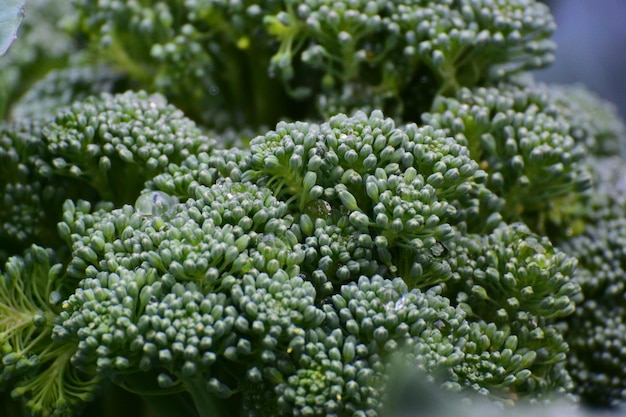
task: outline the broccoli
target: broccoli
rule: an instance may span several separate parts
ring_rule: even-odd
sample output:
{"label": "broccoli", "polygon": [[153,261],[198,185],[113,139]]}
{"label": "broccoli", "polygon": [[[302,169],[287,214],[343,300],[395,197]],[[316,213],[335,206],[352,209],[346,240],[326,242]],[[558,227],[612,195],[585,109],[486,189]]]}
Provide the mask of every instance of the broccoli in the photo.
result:
{"label": "broccoli", "polygon": [[[146,395],[159,387],[163,394],[183,391],[191,396],[199,413],[233,409],[225,399],[241,397],[247,411],[263,413],[257,407],[280,414],[342,415],[365,410],[378,413],[383,407],[382,389],[387,378],[386,362],[399,353],[428,372],[447,370],[450,384],[460,390],[487,392],[493,398],[570,389],[567,374],[562,375],[565,355],[551,356],[536,340],[548,340],[553,353],[565,351],[560,334],[551,324],[552,318],[570,314],[577,287],[566,285],[573,260],[553,252],[548,242],[539,243],[530,232],[496,233],[488,243],[469,231],[498,228],[500,201],[483,186],[484,175],[465,147],[431,128],[421,129],[414,124],[397,128],[379,112],[332,117],[327,123],[278,124],[276,130],[253,139],[248,154],[218,150],[210,157],[203,151],[147,182],[147,188],[138,195],[135,205],[115,209],[115,203],[66,200],[58,230],[70,253],[65,280],[76,284],[62,303],[52,335],[53,343],[75,347],[70,364],[87,376],[109,379],[133,392]],[[480,275],[482,252],[492,245],[517,245],[521,239],[529,250],[506,251],[502,264],[515,254],[516,263],[503,272],[503,281],[519,270],[521,283],[507,287],[508,297],[493,302],[520,312],[479,317],[482,299],[463,298],[460,290],[434,285]],[[476,252],[463,253],[455,248],[468,246],[463,237],[476,241]],[[138,387],[136,374],[152,375],[153,383]],[[274,395],[259,401],[259,384]],[[516,295],[527,307],[511,304]],[[544,275],[538,266],[551,268]],[[553,284],[541,288],[543,279]]]}
{"label": "broccoli", "polygon": [[332,255],[322,257],[320,266],[318,275],[326,275],[327,268],[340,281],[361,274],[360,265],[365,265],[367,273],[388,270],[403,277],[411,287],[422,287],[444,281],[449,275],[449,267],[439,259],[441,248],[454,236],[454,227],[468,228],[467,222],[479,225],[493,220],[501,201],[484,187],[484,174],[469,156],[467,148],[452,141],[440,132],[429,128],[421,129],[414,124],[397,129],[392,120],[384,118],[381,112],[372,112],[370,116],[358,111],[352,118],[340,115],[319,126],[305,123],[279,124],[276,130],[251,141],[250,167],[243,179],[264,183],[301,213],[300,221],[304,233],[315,235],[310,244],[322,251],[329,236],[340,235],[335,250],[331,244]]}
{"label": "broccoli", "polygon": [[[623,366],[625,203],[623,158],[626,130],[612,107],[583,88],[534,83],[530,71],[550,65],[555,47],[549,38],[556,27],[547,7],[535,0],[346,1],[75,1],[70,7],[43,0],[26,4],[35,12],[23,22],[23,36],[1,59],[0,148],[0,412],[12,417],[145,416],[312,416],[361,417],[412,415],[416,402],[425,415],[470,415],[491,410],[533,415],[527,404],[566,405],[585,414],[587,405],[621,408],[626,402]],[[41,35],[57,40],[59,48],[42,48]],[[100,406],[129,402],[133,407],[122,411]]]}
{"label": "broccoli", "polygon": [[55,255],[52,251],[33,245],[20,257],[11,257],[4,266],[0,284],[0,300],[2,348],[1,374],[0,383],[12,385],[12,395],[27,397],[26,405],[32,412],[47,415],[63,415],[66,410],[79,406],[92,399],[100,378],[95,375],[85,375],[69,363],[77,348],[71,343],[51,343],[51,337],[55,321],[61,309],[60,305],[65,281],[63,264],[55,263]]}
{"label": "broccoli", "polygon": [[312,115],[328,116],[357,109],[369,111],[379,107],[390,115],[413,120],[429,107],[430,99],[439,92],[453,92],[462,86],[470,87],[548,65],[553,59],[554,44],[548,39],[556,26],[547,8],[538,2],[523,0],[495,1],[487,0],[393,2],[387,1],[310,1],[305,4],[295,1],[220,1],[163,2],[78,1],[78,30],[88,37],[100,60],[121,68],[134,81],[151,90],[165,91],[166,96],[193,118],[221,128],[238,123],[273,125],[284,117],[300,118]]}
{"label": "broccoli", "polygon": [[570,134],[578,143],[582,143],[588,151],[595,155],[606,156],[623,155],[626,142],[626,127],[618,115],[614,105],[601,99],[582,85],[573,86],[551,86],[553,112],[565,118],[570,126]]}
{"label": "broccoli", "polygon": [[58,108],[69,105],[77,101],[81,101],[92,95],[96,95],[105,92],[112,93],[117,90],[117,83],[120,77],[112,71],[107,68],[84,66],[72,66],[70,67],[50,70],[44,77],[38,80],[12,105],[10,119],[15,120],[34,119],[42,115],[54,114]]}
{"label": "broccoli", "polygon": [[60,243],[56,231],[56,224],[62,217],[62,203],[67,198],[88,200],[94,202],[107,201],[119,204],[134,202],[145,181],[160,173],[168,164],[180,162],[191,154],[207,150],[214,146],[213,142],[203,134],[202,130],[179,111],[166,103],[162,96],[130,92],[123,94],[93,96],[49,116],[22,122],[10,122],[0,125],[2,174],[0,179],[3,217],[0,222],[1,250],[9,255],[18,254],[20,250],[34,243],[52,245]]}
{"label": "broccoli", "polygon": [[[195,189],[196,198],[168,206],[160,216],[146,215],[130,206],[110,212],[105,210],[90,213],[88,204],[65,208],[65,219],[75,255],[67,270],[72,279],[80,279],[79,288],[66,300],[53,339],[70,344],[74,338],[78,348],[72,363],[85,372],[112,377],[121,384],[127,384],[125,375],[154,370],[156,382],[163,389],[181,389],[190,392],[201,414],[220,407],[219,399],[240,393],[247,408],[260,406],[247,395],[257,396],[255,384],[263,384],[270,393],[274,384],[276,397],[271,405],[266,397],[262,405],[289,414],[312,407],[317,415],[378,408],[375,387],[385,375],[376,363],[384,364],[379,357],[407,344],[418,351],[427,368],[449,364],[456,338],[452,329],[461,334],[468,328],[446,298],[409,290],[401,278],[392,281],[376,275],[345,285],[322,306],[315,303],[317,292],[301,265],[311,249],[300,243],[300,230],[285,202],[277,201],[269,189],[224,179],[209,187],[200,186]],[[308,399],[307,389],[322,390],[323,404]],[[372,308],[377,310],[363,317],[360,310]],[[372,300],[367,299],[369,291],[381,292]],[[147,248],[143,254],[137,253],[137,245]],[[426,360],[424,353],[431,351],[432,358]]]}
{"label": "broccoli", "polygon": [[624,350],[623,323],[625,318],[624,303],[625,269],[626,261],[623,248],[626,231],[624,220],[625,197],[623,183],[625,176],[622,159],[618,157],[598,157],[590,160],[594,175],[599,184],[595,193],[579,203],[579,207],[589,209],[576,215],[580,230],[570,238],[558,243],[562,250],[578,259],[580,266],[572,277],[581,286],[585,301],[578,306],[572,316],[565,319],[568,326],[565,337],[572,350],[567,362],[570,372],[576,383],[576,391],[584,402],[597,406],[621,406],[625,399],[621,364]]}
{"label": "broccoli", "polygon": [[504,218],[509,221],[523,220],[536,230],[543,231],[545,227],[543,219],[553,206],[569,196],[579,194],[592,185],[590,175],[585,165],[581,163],[585,155],[585,147],[570,135],[569,117],[553,110],[555,94],[546,86],[512,85],[500,84],[495,87],[459,90],[454,98],[440,97],[434,102],[430,113],[422,115],[424,122],[436,128],[443,128],[458,141],[467,145],[473,158],[490,174],[488,184],[490,189],[505,199]]}
{"label": "broccoli", "polygon": [[574,272],[576,260],[553,247],[548,239],[534,234],[524,224],[500,225],[489,235],[459,237],[450,248],[455,264],[453,277],[446,283],[443,294],[458,302],[459,306],[465,310],[472,325],[466,359],[472,366],[463,365],[463,372],[467,372],[466,378],[482,388],[504,388],[515,393],[532,392],[537,400],[546,392],[566,392],[572,389],[571,377],[566,370],[564,360],[569,349],[560,328],[558,319],[571,315],[581,298],[581,287],[570,278]]}

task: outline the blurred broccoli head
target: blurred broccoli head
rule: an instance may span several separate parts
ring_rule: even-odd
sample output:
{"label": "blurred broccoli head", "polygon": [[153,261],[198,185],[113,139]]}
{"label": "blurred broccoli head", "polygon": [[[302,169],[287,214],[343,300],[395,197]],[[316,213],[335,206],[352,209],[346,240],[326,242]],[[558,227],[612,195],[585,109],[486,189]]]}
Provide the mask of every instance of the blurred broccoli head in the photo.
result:
{"label": "blurred broccoli head", "polygon": [[165,170],[170,163],[178,163],[191,154],[207,150],[214,145],[193,122],[185,117],[181,111],[168,104],[162,96],[128,92],[123,94],[113,95],[106,94],[86,99],[58,112],[54,120],[43,128],[43,134],[49,155],[47,159],[40,162],[39,169],[44,176],[52,175],[73,178],[94,188],[102,199],[119,204],[134,202],[145,181]]}
{"label": "blurred broccoli head", "polygon": [[626,400],[623,368],[620,364],[623,362],[626,343],[624,336],[624,324],[626,317],[624,293],[626,286],[626,258],[624,254],[624,246],[626,242],[626,223],[623,217],[601,219],[587,223],[583,233],[561,243],[563,250],[579,260],[580,265],[574,277],[582,288],[585,300],[567,320],[566,340],[570,344],[571,352],[568,358],[568,366],[576,385],[576,393],[580,395],[584,402],[597,406],[618,406]]}
{"label": "blurred broccoli head", "polygon": [[588,152],[598,156],[610,156],[623,155],[626,150],[626,126],[620,118],[614,105],[602,99],[581,84],[571,86],[550,86],[550,90],[553,112],[566,119],[570,126],[570,135],[579,143],[583,144]]}
{"label": "blurred broccoli head", "polygon": [[280,3],[272,1],[251,4],[247,2],[218,0],[220,1],[160,2],[153,1],[143,2],[112,1],[96,3],[89,1],[76,1],[79,27],[89,39],[95,57],[106,61],[121,69],[141,88],[165,93],[168,98],[192,118],[203,121],[221,129],[243,123],[257,125],[274,122],[292,106],[277,82],[270,79],[267,72],[272,46],[263,28],[263,15],[279,9]]}
{"label": "blurred broccoli head", "polygon": [[568,370],[572,377],[574,384],[574,392],[579,395],[583,404],[594,407],[616,409],[622,406],[626,399],[623,368],[625,339],[625,326],[626,310],[622,303],[612,301],[608,303],[601,299],[592,299],[579,306],[574,315],[568,322],[570,329],[565,335],[571,351],[567,361]]}
{"label": "blurred broccoli head", "polygon": [[2,196],[0,203],[0,258],[6,260],[9,254],[16,254],[15,247],[23,249],[30,245],[36,236],[39,241],[47,242],[55,232],[54,227],[42,228],[42,224],[49,224],[55,221],[50,211],[43,208],[62,204],[63,197],[58,198],[63,189],[62,184],[55,184],[38,175],[34,161],[36,157],[44,152],[44,146],[39,139],[41,132],[41,124],[34,122],[17,123],[1,125],[0,130],[0,192]]}
{"label": "blurred broccoli head", "polygon": [[[463,86],[481,85],[522,71],[544,67],[553,61],[554,44],[548,40],[555,26],[548,9],[541,3],[529,0],[437,2],[339,1],[311,1],[304,3],[290,0],[283,2],[270,1],[154,2],[77,2],[80,24],[98,55],[120,67],[146,89],[164,91],[171,100],[195,118],[220,127],[235,123],[273,124],[285,116],[296,118],[314,112],[326,117],[339,112],[379,108],[414,121],[438,92],[452,93]],[[311,97],[319,97],[316,112],[312,107]]]}
{"label": "blurred broccoli head", "polygon": [[[25,7],[25,16],[17,34],[19,40],[14,43],[0,61],[0,118],[4,118],[13,103],[17,100],[38,80],[43,77],[51,70],[64,67],[71,61],[80,59],[79,45],[76,39],[65,31],[63,27],[67,17],[73,15],[72,6],[69,2],[61,0],[29,0]],[[2,8],[8,11],[12,3],[7,2]],[[13,9],[8,13],[14,13]]]}
{"label": "blurred broccoli head", "polygon": [[50,70],[47,74],[39,79],[18,99],[11,105],[9,119],[19,121],[29,119],[52,118],[60,108],[68,106],[77,101],[81,101],[92,95],[97,95],[105,92],[113,93],[117,86],[118,82],[122,77],[108,68],[99,66],[76,65],[64,68]]}

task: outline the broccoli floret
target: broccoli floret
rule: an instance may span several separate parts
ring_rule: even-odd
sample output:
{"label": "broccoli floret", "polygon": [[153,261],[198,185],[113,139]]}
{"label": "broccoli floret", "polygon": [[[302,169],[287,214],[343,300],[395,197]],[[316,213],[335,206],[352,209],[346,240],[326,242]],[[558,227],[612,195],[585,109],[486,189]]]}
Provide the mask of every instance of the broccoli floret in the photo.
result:
{"label": "broccoli floret", "polygon": [[101,200],[110,201],[119,205],[133,202],[147,180],[166,169],[168,164],[180,162],[191,154],[210,149],[215,144],[200,129],[177,109],[167,103],[162,96],[128,92],[120,95],[105,94],[87,99],[58,112],[53,122],[43,127],[42,131],[49,154],[46,159],[39,161],[39,169],[45,177],[51,175],[73,178],[94,188]]}
{"label": "broccoli floret", "polygon": [[[298,275],[305,252],[300,248],[297,226],[288,214],[286,205],[277,201],[266,188],[224,180],[210,187],[197,186],[195,199],[173,205],[158,216],[146,215],[128,206],[118,210],[89,212],[90,206],[85,203],[79,206],[67,205],[64,217],[74,256],[68,268],[69,275],[82,281],[65,305],[55,337],[62,340],[77,340],[78,348],[73,360],[80,369],[106,375],[117,374],[123,383],[125,373],[159,370],[157,379],[161,387],[167,389],[182,385],[193,394],[197,390],[200,399],[208,394],[219,397],[229,396],[248,373],[254,377],[260,371],[267,378],[278,378],[283,371],[280,357],[296,334],[319,325],[324,315],[314,306],[315,288]],[[235,375],[235,369],[241,369],[242,375]]]}
{"label": "broccoli floret", "polygon": [[119,205],[134,202],[148,180],[165,171],[169,164],[179,163],[191,155],[212,149],[216,142],[204,135],[202,130],[175,108],[165,102],[162,96],[129,92],[122,94],[93,96],[58,111],[53,118],[42,117],[40,121],[4,124],[0,126],[0,157],[2,161],[0,182],[2,198],[0,224],[2,250],[14,255],[34,242],[53,246],[59,244],[56,234],[56,224],[61,218],[63,201],[67,198],[88,200],[94,203],[109,201]]}
{"label": "broccoli floret", "polygon": [[71,343],[53,343],[50,337],[60,308],[59,304],[67,290],[62,264],[55,262],[55,255],[50,251],[37,246],[31,246],[22,257],[10,257],[0,274],[0,357],[0,389],[9,389],[14,398],[24,397],[28,408],[36,415],[51,416],[67,416],[73,414],[82,405],[93,398],[99,383],[99,377],[83,374],[70,364],[71,358],[75,351],[75,345]]}
{"label": "broccoli floret", "polygon": [[580,395],[584,402],[597,406],[617,406],[626,400],[625,376],[621,364],[624,360],[624,347],[626,343],[624,336],[624,321],[626,317],[624,298],[626,260],[623,249],[626,242],[626,225],[623,217],[615,219],[600,221],[592,225],[587,224],[583,233],[561,244],[563,250],[578,258],[581,266],[577,271],[575,278],[582,288],[585,300],[567,321],[568,327],[566,339],[572,349],[568,359],[568,366],[576,385],[576,393]]}
{"label": "broccoli floret", "polygon": [[545,218],[553,207],[568,197],[580,194],[591,186],[590,174],[582,162],[585,156],[585,148],[577,144],[576,140],[569,135],[570,129],[567,118],[553,111],[550,90],[542,86],[518,86],[502,84],[496,87],[459,90],[455,98],[439,97],[434,103],[431,112],[421,116],[424,122],[434,127],[443,129],[469,148],[471,157],[490,175],[486,183],[490,189],[505,199],[506,205],[503,211],[504,218],[509,221],[523,220],[540,233],[545,231]]}
{"label": "broccoli floret", "polygon": [[585,300],[565,322],[567,326],[566,339],[572,349],[568,359],[568,366],[575,383],[575,391],[585,403],[604,407],[608,406],[615,407],[622,405],[626,402],[624,379],[621,363],[624,356],[624,328],[625,313],[624,294],[626,283],[626,259],[624,255],[624,245],[626,241],[626,226],[624,218],[625,197],[624,180],[626,176],[623,159],[617,157],[604,158],[591,158],[589,163],[592,167],[598,184],[588,198],[580,201],[576,211],[576,228],[571,237],[558,241],[562,250],[578,259],[580,266],[573,277],[582,288]]}
{"label": "broccoli floret", "polygon": [[415,289],[410,291],[401,278],[389,280],[373,274],[372,278],[361,276],[357,281],[343,286],[324,308],[326,314],[325,333],[319,330],[307,332],[298,344],[302,352],[298,359],[296,372],[277,388],[280,410],[287,415],[344,415],[367,416],[381,411],[385,400],[385,385],[390,372],[391,357],[396,356],[395,360],[405,360],[424,371],[432,372],[448,369],[463,360],[462,348],[463,338],[469,329],[460,310],[450,306],[449,300],[432,290],[425,292]]}
{"label": "broccoli floret", "polygon": [[103,60],[123,70],[136,85],[147,90],[165,92],[167,97],[192,118],[203,121],[221,129],[243,123],[256,125],[274,123],[285,113],[294,108],[292,100],[288,100],[278,81],[270,78],[267,73],[272,46],[263,28],[263,15],[280,7],[279,3],[272,1],[250,4],[245,1],[218,1],[164,2],[137,2],[115,1],[96,3],[89,1],[76,1],[79,27],[90,40],[96,60]]}
{"label": "broccoli floret", "polygon": [[[608,157],[590,157],[585,162],[591,171],[594,185],[593,192],[588,193],[579,199],[575,220],[583,220],[583,227],[580,227],[578,231],[582,231],[587,224],[593,225],[598,222],[605,220],[614,220],[624,217],[624,207],[626,207],[626,171],[623,158],[616,156],[610,156]],[[575,236],[576,232],[569,235]]]}
{"label": "broccoli floret", "polygon": [[25,249],[37,237],[38,241],[47,244],[49,235],[53,235],[56,230],[52,227],[44,228],[42,224],[54,223],[55,219],[48,221],[51,212],[42,207],[54,207],[55,203],[62,204],[63,196],[59,201],[57,196],[62,193],[63,185],[41,179],[37,174],[32,158],[43,153],[44,145],[37,139],[41,131],[41,124],[33,121],[0,126],[0,192],[2,196],[0,203],[0,259],[5,260],[11,254],[19,253],[19,250],[14,252],[15,246]]}
{"label": "broccoli floret", "polygon": [[169,164],[163,174],[159,174],[146,183],[146,191],[160,191],[184,200],[195,195],[197,186],[213,186],[219,179],[230,178],[235,181],[239,181],[244,173],[248,168],[250,152],[236,148],[228,149],[214,149],[211,153],[202,152],[190,155],[179,164]]}
{"label": "broccoli floret", "polygon": [[537,399],[546,393],[569,392],[573,386],[564,365],[568,348],[556,320],[571,315],[581,298],[581,286],[572,278],[577,260],[555,249],[547,239],[534,234],[523,224],[501,225],[489,235],[460,236],[449,245],[454,260],[453,277],[445,285],[444,293],[466,311],[473,328],[468,339],[467,361],[460,366],[459,373],[482,389],[493,390],[495,395],[502,395],[503,390],[518,395],[532,393]]}
{"label": "broccoli floret", "polygon": [[[411,286],[426,287],[449,278],[449,267],[438,259],[443,246],[454,234],[454,228],[480,227],[494,219],[501,202],[483,185],[484,173],[470,157],[467,149],[439,131],[414,125],[397,128],[391,119],[387,119],[379,112],[372,112],[370,116],[358,111],[353,117],[339,115],[320,125],[309,123],[279,124],[275,130],[251,140],[250,170],[244,173],[243,179],[264,183],[299,213],[303,232],[314,235],[311,240],[318,249],[325,245],[321,229],[339,227],[346,242],[331,250],[337,258],[322,262],[336,265],[337,259],[343,265],[330,269],[340,281],[361,273],[356,264],[350,272],[347,253],[340,246],[370,248],[380,266],[387,266],[390,276],[402,276]],[[363,258],[351,259],[359,263],[372,263],[365,252]],[[347,226],[359,233],[344,232]]]}

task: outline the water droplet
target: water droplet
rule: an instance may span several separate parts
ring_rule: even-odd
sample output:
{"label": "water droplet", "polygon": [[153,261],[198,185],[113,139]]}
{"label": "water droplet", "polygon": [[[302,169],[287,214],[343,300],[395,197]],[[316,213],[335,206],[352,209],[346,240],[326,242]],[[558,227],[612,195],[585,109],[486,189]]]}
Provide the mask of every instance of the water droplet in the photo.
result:
{"label": "water droplet", "polygon": [[385,304],[385,307],[387,311],[392,311],[397,312],[403,309],[404,309],[408,302],[407,296],[403,295],[401,297],[394,302],[395,301],[390,301]]}
{"label": "water droplet", "polygon": [[446,255],[448,252],[448,250],[446,246],[439,242],[436,242],[430,249],[431,254],[436,258],[439,258]]}
{"label": "water droplet", "polygon": [[136,201],[135,206],[136,211],[141,214],[147,216],[159,216],[167,212],[171,208],[178,203],[178,198],[172,196],[160,191],[149,191],[140,195]]}
{"label": "water droplet", "polygon": [[327,201],[323,200],[315,200],[308,203],[305,208],[304,212],[313,218],[317,219],[318,218],[328,218],[332,211],[332,207]]}

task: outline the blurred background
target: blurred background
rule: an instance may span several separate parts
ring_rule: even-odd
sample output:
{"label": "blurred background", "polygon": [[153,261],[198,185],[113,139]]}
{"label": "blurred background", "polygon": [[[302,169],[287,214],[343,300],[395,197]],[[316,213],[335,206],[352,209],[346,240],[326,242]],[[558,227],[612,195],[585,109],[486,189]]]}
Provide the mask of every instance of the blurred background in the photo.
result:
{"label": "blurred background", "polygon": [[547,0],[557,23],[558,28],[553,38],[557,45],[556,62],[547,69],[535,73],[537,80],[560,84],[582,83],[603,98],[612,102],[617,106],[622,118],[626,119],[626,0]]}

